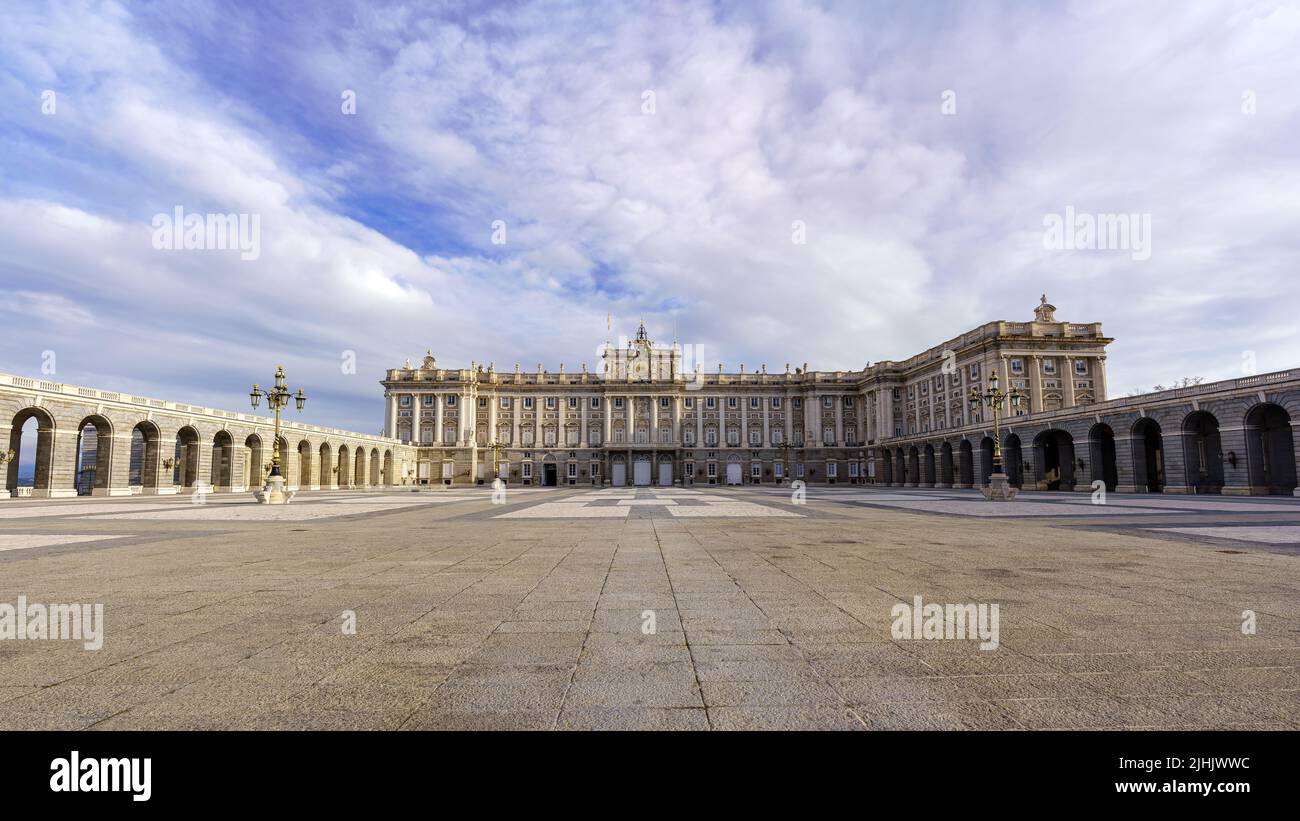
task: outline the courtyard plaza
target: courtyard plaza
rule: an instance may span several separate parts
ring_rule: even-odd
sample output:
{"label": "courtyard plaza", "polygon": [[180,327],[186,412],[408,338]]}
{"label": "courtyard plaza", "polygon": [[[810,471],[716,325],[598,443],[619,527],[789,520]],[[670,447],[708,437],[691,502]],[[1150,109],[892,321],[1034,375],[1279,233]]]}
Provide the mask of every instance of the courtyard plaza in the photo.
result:
{"label": "courtyard plaza", "polygon": [[[68,640],[0,640],[0,729],[799,729],[1300,728],[1300,501],[1289,498],[1180,497],[1112,493],[1099,505],[1086,493],[1027,492],[1005,505],[985,502],[976,490],[808,487],[801,497],[770,487],[508,489],[494,497],[490,487],[303,492],[288,506],[259,506],[246,494],[6,501],[0,504],[0,602],[103,604],[103,649]],[[976,639],[895,639],[892,610],[919,597],[930,603],[999,605],[999,646],[983,651]]]}

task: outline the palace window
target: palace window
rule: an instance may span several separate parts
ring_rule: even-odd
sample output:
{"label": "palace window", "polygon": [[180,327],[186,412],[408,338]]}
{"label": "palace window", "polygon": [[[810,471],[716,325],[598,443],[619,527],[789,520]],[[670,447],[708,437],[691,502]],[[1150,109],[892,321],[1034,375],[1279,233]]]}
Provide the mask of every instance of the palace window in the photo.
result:
{"label": "palace window", "polygon": [[532,409],[534,406],[534,401],[533,397],[525,397],[523,400],[523,405],[524,409]]}
{"label": "palace window", "polygon": [[545,404],[546,409],[551,410],[555,409],[557,406],[557,401],[556,397],[546,397]]}
{"label": "palace window", "polygon": [[590,464],[590,476],[594,479],[600,476],[600,461],[592,461]]}
{"label": "palace window", "polygon": [[446,396],[446,407],[456,407],[458,397],[453,394]]}
{"label": "palace window", "polygon": [[689,409],[690,408],[694,408],[694,397],[686,397],[684,400],[684,406]]}
{"label": "palace window", "polygon": [[483,408],[488,408],[488,399],[485,397],[480,397],[478,401],[478,407]]}
{"label": "palace window", "polygon": [[690,477],[694,477],[694,462],[689,461],[684,463],[684,476]]}
{"label": "palace window", "polygon": [[695,439],[695,432],[692,430],[685,430],[683,436],[684,444],[688,446],[693,446],[696,444]]}
{"label": "palace window", "polygon": [[510,406],[510,399],[507,397],[501,397],[499,401],[499,407],[503,409],[508,409]]}
{"label": "palace window", "polygon": [[852,408],[854,401],[854,397],[850,395],[843,396],[843,406],[847,408]]}
{"label": "palace window", "polygon": [[399,398],[399,407],[410,407],[411,403],[411,397],[408,395],[404,395]]}
{"label": "palace window", "polygon": [[423,403],[426,407],[430,407],[434,405],[436,397],[433,395],[425,395],[423,398]]}
{"label": "palace window", "polygon": [[1088,372],[1086,359],[1076,359],[1074,362],[1074,370],[1077,375],[1084,375]]}
{"label": "palace window", "polygon": [[729,409],[734,409],[738,407],[738,402],[737,398],[733,396],[727,398],[727,405]]}
{"label": "palace window", "polygon": [[796,464],[796,478],[800,479],[804,478],[805,472],[805,468],[804,463],[800,462]]}
{"label": "palace window", "polygon": [[672,430],[668,428],[659,428],[659,444],[671,444],[672,440]]}
{"label": "palace window", "polygon": [[591,397],[590,402],[590,408],[594,409],[598,409],[600,406],[600,397]]}
{"label": "palace window", "polygon": [[802,431],[796,431],[793,436],[793,445],[797,447],[803,447],[804,443],[804,436]]}
{"label": "palace window", "polygon": [[838,463],[833,461],[826,463],[826,472],[828,478],[836,478],[838,474]]}
{"label": "palace window", "polygon": [[860,467],[859,463],[855,462],[849,462],[849,474],[850,478],[858,478],[860,474]]}
{"label": "palace window", "polygon": [[824,408],[832,408],[834,400],[832,396],[824,396],[822,404]]}
{"label": "palace window", "polygon": [[1022,373],[1024,369],[1023,364],[1023,360],[1020,358],[1012,358],[1010,361],[1010,370],[1014,373]]}
{"label": "palace window", "polygon": [[1042,363],[1043,365],[1043,372],[1046,374],[1056,374],[1056,363],[1054,359],[1044,359]]}
{"label": "palace window", "polygon": [[711,409],[716,408],[716,397],[707,397],[706,400],[706,408]]}
{"label": "palace window", "polygon": [[566,429],[566,442],[567,446],[574,447],[578,446],[580,444],[579,439],[579,430],[576,428]]}
{"label": "palace window", "polygon": [[833,445],[836,443],[835,430],[833,427],[828,427],[823,429],[823,444],[828,445]]}
{"label": "palace window", "polygon": [[761,462],[755,461],[751,463],[751,478],[756,480],[761,479]]}
{"label": "palace window", "polygon": [[798,397],[792,398],[792,407],[795,409],[802,409],[802,398]]}
{"label": "palace window", "polygon": [[523,462],[521,465],[521,477],[524,479],[532,479],[532,462]]}
{"label": "palace window", "polygon": [[624,397],[615,397],[614,402],[614,409],[624,409]]}
{"label": "palace window", "polygon": [[705,444],[710,447],[718,445],[718,434],[716,429],[709,428],[705,433]]}
{"label": "palace window", "polygon": [[444,445],[453,445],[456,441],[456,433],[454,429],[446,428],[443,433],[443,441]]}
{"label": "palace window", "polygon": [[779,430],[772,430],[771,433],[771,438],[773,445],[780,445],[783,441],[783,431]]}
{"label": "palace window", "polygon": [[761,401],[759,397],[750,397],[749,407],[752,409],[759,409]]}
{"label": "palace window", "polygon": [[727,442],[728,446],[739,446],[739,432],[733,428],[727,429]]}
{"label": "palace window", "polygon": [[978,381],[979,377],[979,363],[974,363],[969,365],[968,370],[970,380]]}
{"label": "palace window", "polygon": [[761,430],[749,430],[749,445],[761,445],[762,442],[761,437]]}
{"label": "palace window", "polygon": [[784,476],[784,463],[780,461],[776,461],[773,466],[774,477],[781,480]]}
{"label": "palace window", "polygon": [[599,447],[602,443],[602,434],[598,429],[593,431],[589,431],[589,435],[590,445],[593,447]]}
{"label": "palace window", "polygon": [[774,409],[780,409],[781,405],[781,397],[771,397],[771,407]]}
{"label": "palace window", "polygon": [[670,405],[670,401],[668,397],[660,397],[659,402],[659,407],[663,409],[667,409]]}
{"label": "palace window", "polygon": [[578,397],[568,397],[568,408],[572,410],[578,408]]}
{"label": "palace window", "polygon": [[856,431],[853,429],[847,429],[845,435],[845,441],[847,446],[856,446],[857,440]]}
{"label": "palace window", "polygon": [[557,435],[555,429],[551,428],[544,429],[544,442],[545,446],[552,447],[556,445]]}
{"label": "palace window", "polygon": [[567,462],[567,478],[572,479],[576,478],[577,472],[577,466],[575,462]]}
{"label": "palace window", "polygon": [[710,462],[707,466],[707,476],[710,478],[715,478],[717,474],[717,466],[715,462]]}
{"label": "palace window", "polygon": [[613,433],[615,443],[620,444],[624,443],[624,431],[620,428],[621,429],[616,429]]}

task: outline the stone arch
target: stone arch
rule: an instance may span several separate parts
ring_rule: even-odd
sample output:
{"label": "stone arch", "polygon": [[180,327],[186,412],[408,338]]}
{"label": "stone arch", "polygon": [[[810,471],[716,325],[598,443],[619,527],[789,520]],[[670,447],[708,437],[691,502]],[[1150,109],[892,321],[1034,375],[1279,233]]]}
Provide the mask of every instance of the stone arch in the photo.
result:
{"label": "stone arch", "polygon": [[1023,453],[1020,437],[1016,434],[1012,433],[1005,436],[1003,447],[1003,468],[1008,478],[1010,485],[1021,488],[1024,482]]}
{"label": "stone arch", "polygon": [[882,484],[887,485],[893,484],[893,460],[890,451],[883,448],[879,450],[878,463],[880,467],[880,475],[877,477]]}
{"label": "stone arch", "polygon": [[1297,486],[1296,458],[1291,416],[1286,409],[1276,403],[1267,402],[1254,405],[1245,415],[1246,453],[1251,494],[1293,495]]}
{"label": "stone arch", "polygon": [[1186,486],[1195,494],[1220,494],[1224,485],[1223,452],[1218,418],[1212,413],[1204,410],[1198,410],[1187,415],[1182,424]]}
{"label": "stone arch", "polygon": [[[53,489],[54,459],[54,446],[56,430],[55,417],[46,409],[34,406],[20,409],[13,417],[10,436],[9,449],[14,451],[14,458],[7,463],[6,488],[10,496],[18,496],[21,467],[30,461],[31,468],[32,495],[36,497],[50,496]],[[28,444],[24,447],[24,430],[31,423],[32,428]]]}
{"label": "stone arch", "polygon": [[79,495],[107,495],[110,485],[113,456],[113,425],[107,418],[99,414],[92,414],[83,418],[77,427],[77,442],[75,454],[74,487]]}
{"label": "stone arch", "polygon": [[172,459],[172,484],[184,488],[194,487],[199,482],[199,469],[201,461],[201,437],[197,429],[190,425],[185,425],[178,430],[175,437]]}
{"label": "stone arch", "polygon": [[917,446],[914,445],[909,448],[907,466],[907,485],[912,487],[920,485],[920,452]]}
{"label": "stone arch", "polygon": [[1073,490],[1075,483],[1074,469],[1075,463],[1075,450],[1073,437],[1067,431],[1059,429],[1049,429],[1038,433],[1033,442],[1034,465],[1037,481],[1044,490]]}
{"label": "stone arch", "polygon": [[288,441],[285,436],[282,435],[275,440],[276,450],[279,456],[278,467],[281,476],[285,478],[286,485],[290,485],[287,473],[289,465],[289,457],[290,453]]}
{"label": "stone arch", "polygon": [[359,489],[364,489],[367,483],[366,478],[367,454],[364,447],[358,446],[355,451],[353,470],[352,484]]}
{"label": "stone arch", "polygon": [[1142,417],[1134,423],[1131,430],[1134,471],[1134,485],[1137,490],[1153,493],[1161,493],[1165,484],[1163,437],[1161,427],[1157,421],[1149,417]]}
{"label": "stone arch", "polygon": [[993,474],[995,467],[995,462],[994,458],[996,446],[995,440],[989,436],[985,436],[981,441],[981,450],[980,457],[982,469],[982,485],[987,486],[990,484],[989,477]]}
{"label": "stone arch", "polygon": [[904,486],[907,481],[907,473],[906,456],[901,446],[895,450],[895,457],[894,484],[898,486]]}
{"label": "stone arch", "polygon": [[298,460],[298,470],[299,474],[298,485],[300,489],[310,489],[313,484],[313,466],[312,459],[314,449],[308,439],[304,438],[297,444]]}
{"label": "stone arch", "polygon": [[319,486],[323,489],[332,488],[334,484],[332,480],[332,467],[333,469],[331,448],[328,442],[322,442],[318,450],[319,459],[318,480]]}
{"label": "stone arch", "polygon": [[958,474],[958,483],[963,487],[972,487],[974,483],[974,456],[972,442],[968,439],[964,439],[959,443]]}
{"label": "stone arch", "polygon": [[922,454],[921,469],[919,477],[921,485],[930,487],[934,487],[936,483],[936,467],[935,450],[932,443],[926,442]]}
{"label": "stone arch", "polygon": [[951,442],[945,441],[941,445],[939,453],[939,474],[935,483],[943,487],[952,487],[954,475],[953,448]]}
{"label": "stone arch", "polygon": [[131,437],[131,448],[128,471],[128,486],[140,486],[142,494],[156,494],[159,486],[159,468],[161,457],[161,431],[153,421],[142,420],[133,427]]}
{"label": "stone arch", "polygon": [[254,433],[246,437],[244,444],[244,455],[245,461],[243,473],[244,484],[245,488],[262,488],[265,484],[265,471],[262,439],[258,434]]}
{"label": "stone arch", "polygon": [[392,486],[396,484],[394,480],[394,456],[391,450],[385,450],[383,456],[383,484],[387,486]]}
{"label": "stone arch", "polygon": [[1091,482],[1102,481],[1108,492],[1114,492],[1118,485],[1118,471],[1116,445],[1114,431],[1107,423],[1095,423],[1088,432],[1089,446],[1089,456],[1091,464]]}
{"label": "stone arch", "polygon": [[211,449],[211,459],[208,482],[212,491],[230,491],[233,477],[233,439],[230,433],[225,429],[218,431],[214,434]]}
{"label": "stone arch", "polygon": [[340,444],[338,448],[336,464],[333,470],[338,488],[347,488],[351,486],[350,479],[352,470],[351,453],[349,447],[345,444]]}
{"label": "stone arch", "polygon": [[381,459],[380,454],[377,448],[370,449],[368,472],[368,482],[370,486],[377,486],[381,484],[381,477],[380,473],[381,467]]}

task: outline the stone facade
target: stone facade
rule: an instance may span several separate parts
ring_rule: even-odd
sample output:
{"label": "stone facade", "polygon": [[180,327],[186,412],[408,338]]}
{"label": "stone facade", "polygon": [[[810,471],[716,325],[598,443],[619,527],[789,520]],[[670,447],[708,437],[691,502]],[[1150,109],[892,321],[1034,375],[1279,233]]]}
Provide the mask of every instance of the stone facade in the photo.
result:
{"label": "stone facade", "polygon": [[985,484],[992,458],[992,421],[987,408],[971,406],[966,395],[996,374],[1003,390],[1014,385],[1026,398],[1019,408],[1007,408],[1001,429],[1013,483],[1026,489],[1091,489],[1095,477],[1114,491],[1290,493],[1295,489],[1291,419],[1296,417],[1293,371],[1116,400],[1107,399],[1106,346],[1101,324],[1061,322],[1044,294],[1030,322],[992,321],[902,362],[880,361],[857,371],[812,371],[806,366],[780,372],[684,370],[681,346],[655,344],[642,328],[627,345],[606,345],[598,372],[557,370],[498,372],[493,365],[448,370],[428,354],[420,365],[390,370],[385,380],[386,434],[418,448],[415,481],[434,484],[489,482],[497,474],[511,483],[575,485],[779,483],[793,478],[813,483],[969,487]]}
{"label": "stone facade", "polygon": [[[191,493],[198,487],[213,492],[239,492],[263,485],[274,441],[274,421],[261,416],[219,410],[0,373],[0,419],[9,420],[9,448],[15,455],[6,465],[6,490],[19,496],[18,474],[24,425],[34,418],[37,429],[34,480],[29,495],[52,498],[75,496],[83,486],[96,496]],[[395,440],[323,427],[281,423],[281,470],[290,489],[310,490],[402,484],[408,482],[416,450]]]}

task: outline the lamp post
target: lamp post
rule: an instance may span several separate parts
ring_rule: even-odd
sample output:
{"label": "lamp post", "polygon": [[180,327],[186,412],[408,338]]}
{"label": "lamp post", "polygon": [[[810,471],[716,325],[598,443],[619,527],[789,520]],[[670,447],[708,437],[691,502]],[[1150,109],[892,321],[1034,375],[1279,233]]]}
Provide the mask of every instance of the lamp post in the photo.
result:
{"label": "lamp post", "polygon": [[1018,407],[1023,397],[1019,390],[1013,385],[1007,393],[1000,390],[996,370],[990,376],[987,389],[981,394],[976,386],[972,386],[968,398],[972,409],[977,409],[982,403],[992,409],[993,418],[994,439],[992,472],[989,485],[981,489],[985,497],[989,501],[1009,501],[1015,497],[1017,489],[1011,486],[1007,475],[1003,472],[1002,455],[1000,436],[1000,416],[1005,402],[1009,400],[1012,407]]}
{"label": "lamp post", "polygon": [[501,479],[500,470],[500,451],[509,447],[498,440],[494,439],[488,446],[492,451],[494,455],[494,461],[493,459],[494,469],[493,474],[495,479]]}
{"label": "lamp post", "polygon": [[790,474],[789,451],[795,448],[796,446],[785,440],[775,446],[783,452],[784,471],[783,480],[787,481],[791,481]]}
{"label": "lamp post", "polygon": [[281,410],[287,407],[291,399],[299,412],[303,409],[306,399],[305,392],[301,388],[295,393],[290,391],[286,384],[286,377],[282,366],[277,366],[273,386],[263,390],[255,382],[249,395],[252,407],[257,409],[263,396],[267,401],[268,409],[274,411],[274,441],[270,472],[266,485],[262,491],[254,492],[258,502],[266,504],[288,504],[294,494],[284,490],[285,481],[280,471],[281,457],[280,450]]}

